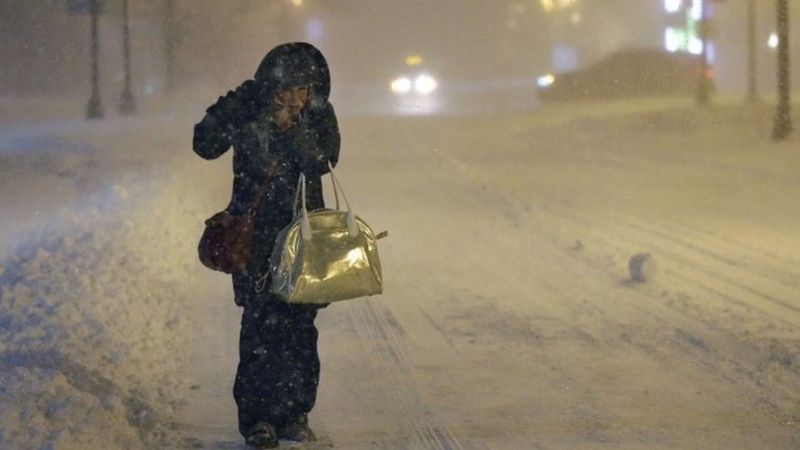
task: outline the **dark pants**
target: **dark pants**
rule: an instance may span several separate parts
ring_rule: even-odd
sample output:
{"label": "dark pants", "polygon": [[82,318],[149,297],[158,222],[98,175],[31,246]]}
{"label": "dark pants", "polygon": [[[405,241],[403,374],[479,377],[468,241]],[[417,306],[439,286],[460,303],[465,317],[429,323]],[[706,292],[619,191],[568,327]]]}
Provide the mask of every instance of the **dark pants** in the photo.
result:
{"label": "dark pants", "polygon": [[274,298],[270,298],[246,304],[243,312],[240,337],[240,359],[233,391],[238,408],[239,429],[244,437],[256,423],[264,421],[276,426],[280,426],[296,420],[311,410],[315,404],[320,370],[320,362],[317,351],[318,332],[314,324],[318,308],[308,305],[291,305]]}

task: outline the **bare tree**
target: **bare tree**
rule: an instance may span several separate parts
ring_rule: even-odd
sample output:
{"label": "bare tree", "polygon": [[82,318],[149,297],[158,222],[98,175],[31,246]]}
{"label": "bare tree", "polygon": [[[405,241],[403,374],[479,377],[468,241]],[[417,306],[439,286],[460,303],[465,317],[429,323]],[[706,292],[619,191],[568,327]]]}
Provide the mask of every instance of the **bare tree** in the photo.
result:
{"label": "bare tree", "polygon": [[789,60],[789,11],[788,0],[777,0],[777,31],[779,40],[778,51],[778,65],[777,69],[778,85],[778,104],[775,119],[772,139],[778,141],[786,139],[792,130],[790,103],[790,83]]}

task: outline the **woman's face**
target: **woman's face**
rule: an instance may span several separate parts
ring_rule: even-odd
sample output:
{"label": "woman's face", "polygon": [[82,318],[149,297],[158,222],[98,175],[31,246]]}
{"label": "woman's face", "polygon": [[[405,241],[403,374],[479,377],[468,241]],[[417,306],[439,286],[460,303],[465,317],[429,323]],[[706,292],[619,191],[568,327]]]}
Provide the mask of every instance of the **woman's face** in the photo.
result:
{"label": "woman's face", "polygon": [[280,105],[286,108],[287,112],[292,116],[298,115],[303,109],[308,101],[309,93],[309,86],[305,85],[295,86],[278,91],[275,95],[274,101]]}

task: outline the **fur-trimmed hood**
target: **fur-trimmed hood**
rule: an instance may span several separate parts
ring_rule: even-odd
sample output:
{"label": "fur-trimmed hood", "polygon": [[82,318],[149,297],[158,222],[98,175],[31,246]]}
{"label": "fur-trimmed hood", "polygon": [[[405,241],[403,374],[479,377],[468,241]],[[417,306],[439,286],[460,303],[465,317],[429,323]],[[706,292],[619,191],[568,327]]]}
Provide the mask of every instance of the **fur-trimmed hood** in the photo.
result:
{"label": "fur-trimmed hood", "polygon": [[293,86],[304,85],[311,85],[311,106],[322,106],[327,103],[331,87],[329,68],[327,62],[321,52],[311,44],[303,42],[294,42],[280,45],[274,48],[266,54],[255,73],[255,81],[259,84],[263,92],[271,96],[278,90]]}

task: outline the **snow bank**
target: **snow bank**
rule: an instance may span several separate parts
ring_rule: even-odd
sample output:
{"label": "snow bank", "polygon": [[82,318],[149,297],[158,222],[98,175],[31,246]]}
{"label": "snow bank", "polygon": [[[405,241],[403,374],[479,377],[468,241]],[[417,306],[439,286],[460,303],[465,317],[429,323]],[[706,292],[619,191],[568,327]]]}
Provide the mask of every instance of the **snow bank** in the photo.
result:
{"label": "snow bank", "polygon": [[170,185],[164,176],[150,170],[140,171],[138,180],[130,176],[93,194],[82,207],[60,215],[51,226],[30,237],[26,245],[0,267],[0,448],[102,449],[162,448],[175,446],[175,439],[170,432],[182,382],[179,375],[185,372],[186,325],[181,313],[189,299],[183,283],[191,282],[187,265],[194,261],[192,253],[195,236],[178,232],[186,215],[175,208],[174,192],[159,192],[156,186]]}

